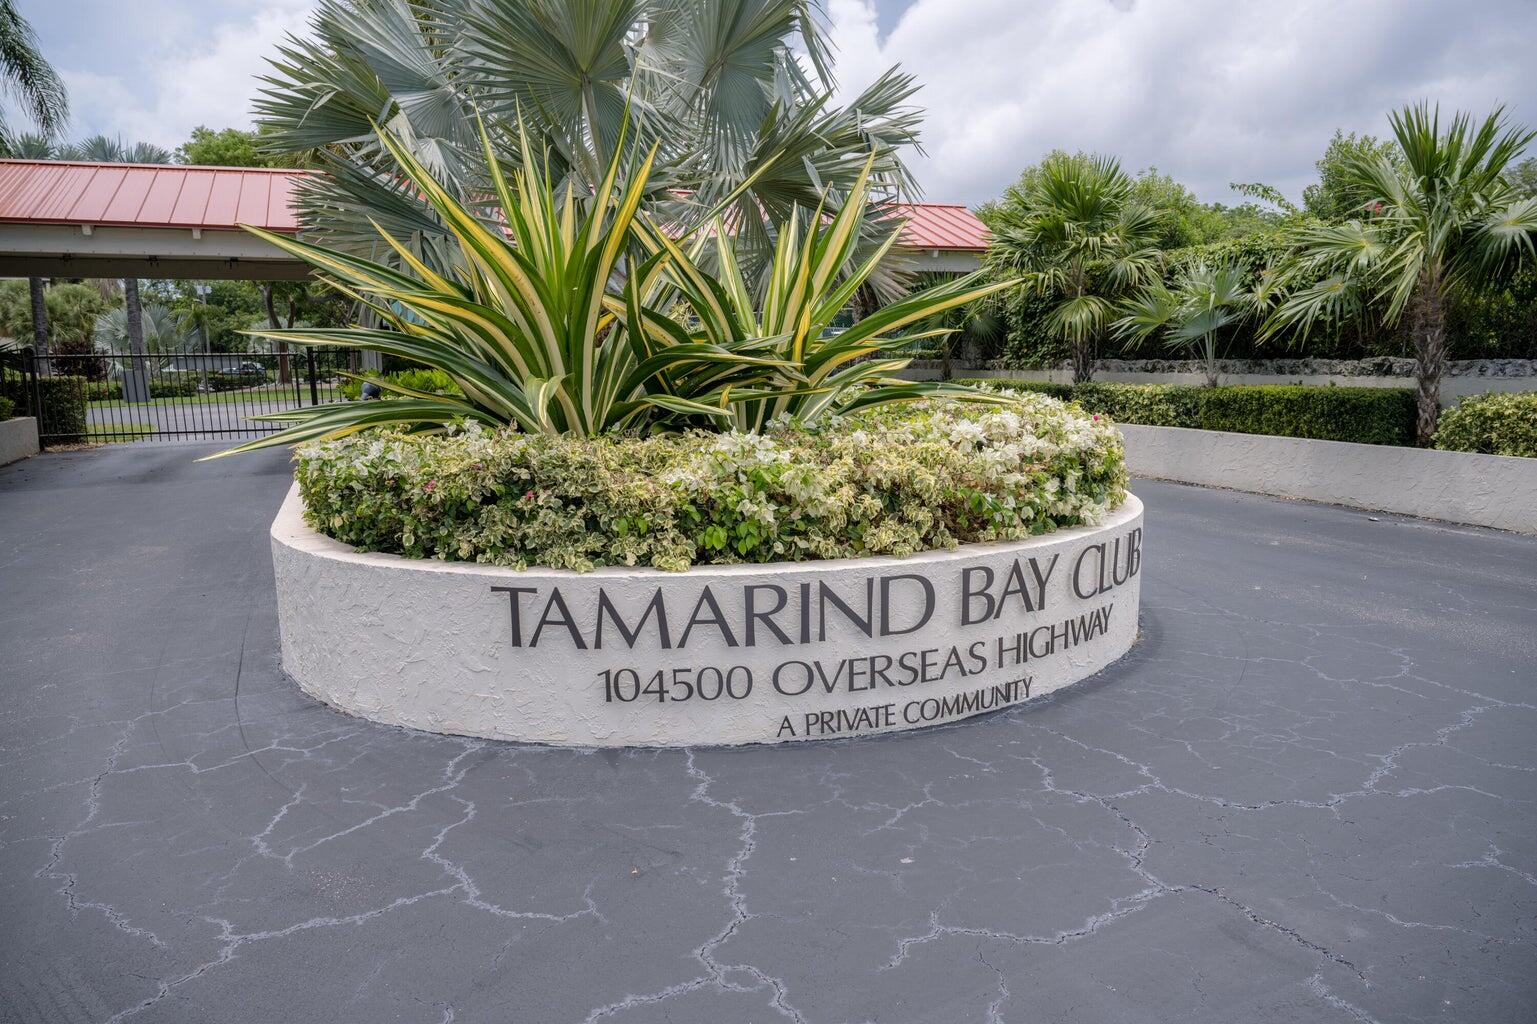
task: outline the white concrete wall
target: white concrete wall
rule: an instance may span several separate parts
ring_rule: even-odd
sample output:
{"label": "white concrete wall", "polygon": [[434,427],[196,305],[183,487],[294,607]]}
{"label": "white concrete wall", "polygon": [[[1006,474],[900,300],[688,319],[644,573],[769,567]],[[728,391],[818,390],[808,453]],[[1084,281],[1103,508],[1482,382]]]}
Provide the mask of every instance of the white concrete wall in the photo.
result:
{"label": "white concrete wall", "polygon": [[1178,481],[1537,534],[1537,459],[1532,459],[1177,428],[1123,424],[1128,466],[1134,476]]}
{"label": "white concrete wall", "polygon": [[[306,527],[296,488],[273,523],[272,538],[284,668],[308,693],[342,710],[376,721],[447,733],[578,746],[737,744],[843,737],[947,722],[1049,693],[1099,671],[1126,652],[1138,634],[1142,507],[1133,496],[1099,527],[1066,530],[1022,542],[890,558],[698,568],[684,573],[609,568],[590,573],[537,569],[525,571],[357,552]],[[824,586],[872,624],[859,627],[822,597]],[[656,602],[665,610],[667,630],[657,629]]]}
{"label": "white concrete wall", "polygon": [[37,420],[33,417],[14,417],[0,422],[0,465],[5,465],[38,454],[40,450]]}
{"label": "white concrete wall", "polygon": [[[1222,373],[1220,385],[1298,385],[1414,389],[1417,385],[1412,377],[1368,375],[1292,375],[1257,373]],[[1441,385],[1441,404],[1446,407],[1462,397],[1490,392],[1521,392],[1537,390],[1537,376],[1519,377],[1488,377],[1467,375],[1443,377]],[[1166,384],[1205,385],[1205,373],[1107,371],[1097,370],[1093,379],[1099,383]],[[952,371],[955,378],[1004,379],[1070,384],[1073,380],[1071,370],[1008,371],[1004,370],[968,369],[958,366]],[[916,380],[938,380],[942,374],[938,368],[926,365],[903,370],[899,376]]]}

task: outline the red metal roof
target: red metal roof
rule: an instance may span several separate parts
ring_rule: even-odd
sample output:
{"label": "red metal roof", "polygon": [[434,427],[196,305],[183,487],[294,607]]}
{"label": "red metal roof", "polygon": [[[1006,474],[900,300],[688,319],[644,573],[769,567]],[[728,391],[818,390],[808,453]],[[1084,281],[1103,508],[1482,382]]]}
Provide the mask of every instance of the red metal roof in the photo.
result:
{"label": "red metal roof", "polygon": [[52,161],[0,160],[0,222],[50,223],[155,228],[234,229],[243,222],[282,232],[296,232],[300,225],[289,203],[297,182],[306,172],[294,170]]}
{"label": "red metal roof", "polygon": [[[300,170],[19,160],[0,160],[0,222],[50,223],[155,228],[235,229],[242,222],[281,232],[297,232],[301,226],[289,202],[298,183],[308,172]],[[987,229],[966,207],[956,204],[896,203],[894,215],[906,219],[901,243],[914,249],[976,251],[987,248]]]}
{"label": "red metal roof", "polygon": [[967,207],[957,204],[917,203],[896,204],[896,216],[907,218],[902,235],[901,244],[918,249],[981,251],[987,247],[989,236],[987,228]]}

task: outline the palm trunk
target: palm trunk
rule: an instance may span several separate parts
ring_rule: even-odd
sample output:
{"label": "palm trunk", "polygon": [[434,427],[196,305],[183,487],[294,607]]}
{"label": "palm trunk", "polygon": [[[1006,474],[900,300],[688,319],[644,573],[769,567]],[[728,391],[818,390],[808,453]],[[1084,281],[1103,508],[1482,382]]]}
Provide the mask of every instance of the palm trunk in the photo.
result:
{"label": "palm trunk", "polygon": [[43,280],[37,277],[30,277],[29,284],[35,354],[44,355],[48,353],[49,326],[47,313]]}
{"label": "palm trunk", "polygon": [[1092,338],[1083,338],[1072,342],[1073,381],[1075,384],[1087,382],[1092,379],[1095,361],[1094,356],[1095,346]]}
{"label": "palm trunk", "polygon": [[131,359],[132,382],[125,381],[123,399],[132,402],[147,402],[150,398],[146,367],[141,303],[137,278],[125,278],[124,283],[124,294],[126,323]]}
{"label": "palm trunk", "polygon": [[[288,342],[277,339],[275,348],[277,355],[278,383],[283,384],[290,383],[292,378]],[[275,331],[281,329],[282,325],[276,311],[272,283],[264,283],[261,287],[270,328]],[[292,316],[290,316],[290,328],[292,325]]]}
{"label": "palm trunk", "polygon": [[[1086,333],[1072,341],[1073,383],[1078,384],[1088,382],[1093,378],[1097,339],[1092,333]],[[1076,267],[1074,274],[1076,285],[1076,296],[1081,299],[1084,293],[1085,274],[1081,267]]]}
{"label": "palm trunk", "polygon": [[1416,439],[1419,446],[1430,447],[1436,430],[1440,409],[1440,385],[1445,366],[1446,342],[1446,298],[1440,277],[1434,268],[1427,268],[1422,274],[1413,300],[1412,317],[1416,361],[1417,399]]}

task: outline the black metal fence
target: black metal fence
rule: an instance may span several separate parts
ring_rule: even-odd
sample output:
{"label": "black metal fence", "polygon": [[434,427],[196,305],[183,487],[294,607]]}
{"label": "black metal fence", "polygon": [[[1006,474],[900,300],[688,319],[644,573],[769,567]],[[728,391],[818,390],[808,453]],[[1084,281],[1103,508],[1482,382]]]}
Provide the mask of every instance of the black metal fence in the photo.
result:
{"label": "black metal fence", "polygon": [[68,354],[36,354],[31,349],[6,353],[0,360],[0,393],[17,403],[16,414],[37,416],[41,445],[167,440],[251,438],[280,429],[283,425],[254,418],[263,414],[341,400],[342,370],[357,372],[358,353],[347,349],[305,348],[286,353]]}

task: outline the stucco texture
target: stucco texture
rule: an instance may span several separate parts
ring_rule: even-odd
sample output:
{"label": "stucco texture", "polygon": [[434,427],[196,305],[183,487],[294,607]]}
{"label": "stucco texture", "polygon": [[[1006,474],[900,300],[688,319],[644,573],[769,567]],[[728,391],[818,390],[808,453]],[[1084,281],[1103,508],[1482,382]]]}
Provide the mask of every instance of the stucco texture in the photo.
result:
{"label": "stucco texture", "polygon": [[892,558],[702,567],[684,573],[609,568],[590,573],[498,567],[365,554],[318,534],[303,522],[301,498],[292,490],[271,526],[284,669],[312,696],[369,720],[444,733],[575,746],[725,745],[827,738],[936,724],[1039,697],[1093,674],[1127,652],[1137,634],[1142,508],[1134,496],[1097,527],[1066,530],[1021,542]]}

